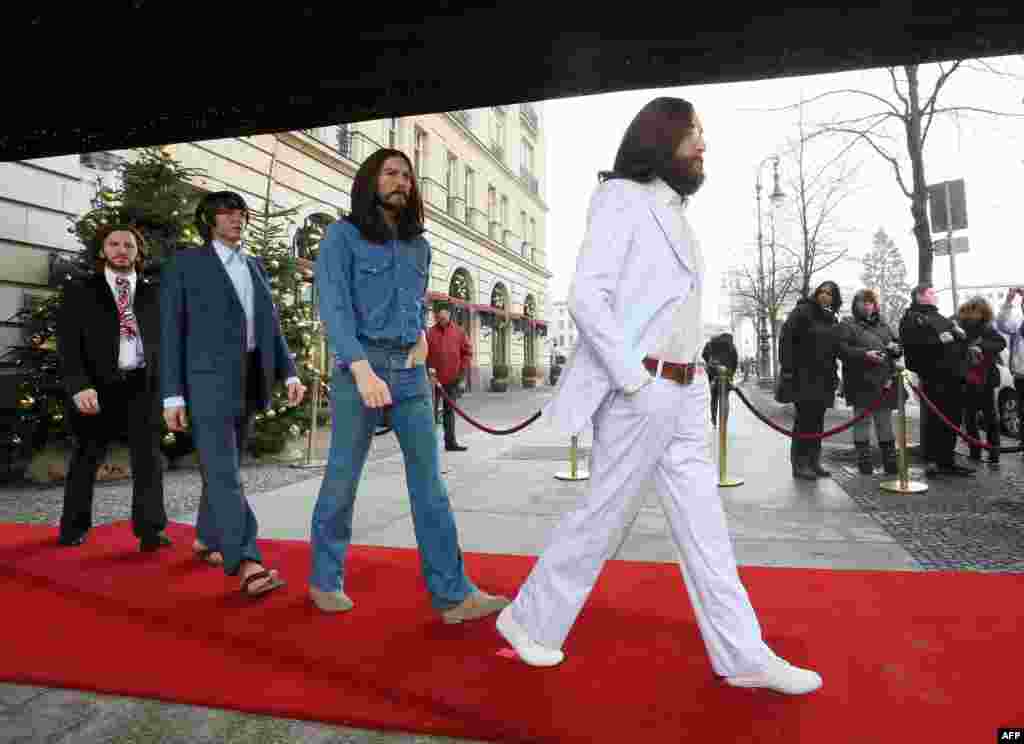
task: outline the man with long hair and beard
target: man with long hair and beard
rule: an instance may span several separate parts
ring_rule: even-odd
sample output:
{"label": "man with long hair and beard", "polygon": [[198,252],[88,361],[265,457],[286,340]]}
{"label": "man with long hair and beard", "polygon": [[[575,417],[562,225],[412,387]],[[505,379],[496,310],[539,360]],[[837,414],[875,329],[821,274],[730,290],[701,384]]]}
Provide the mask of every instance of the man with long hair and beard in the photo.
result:
{"label": "man with long hair and beard", "polygon": [[332,436],[326,471],[314,511],[311,530],[312,570],[309,592],[314,604],[324,612],[345,612],[355,605],[343,589],[344,565],[351,538],[355,496],[375,429],[383,412],[390,409],[390,422],[402,449],[414,525],[425,582],[433,605],[445,623],[453,624],[484,617],[505,608],[508,599],[483,593],[466,577],[454,518],[440,468],[431,389],[426,367],[425,303],[433,249],[423,236],[423,205],[410,161],[400,150],[381,149],[369,157],[358,170],[352,188],[352,214],[346,219],[330,226],[320,248],[315,271],[320,312],[336,362],[332,380]]}
{"label": "man with long hair and beard", "polygon": [[641,110],[627,129],[611,172],[604,172],[590,203],[587,228],[569,295],[569,309],[581,333],[577,350],[544,414],[564,435],[578,434],[590,420],[594,423],[590,487],[577,506],[561,520],[516,598],[497,618],[497,629],[526,664],[551,667],[565,659],[561,649],[603,566],[621,544],[643,501],[642,484],[654,478],[680,559],[680,567],[714,671],[733,686],[767,688],[789,694],[805,694],[822,686],[820,675],[791,665],[774,654],[763,640],[760,625],[738,574],[711,458],[707,384],[700,384],[701,310],[704,271],[701,250],[684,212],[688,202],[703,182],[705,146],[702,123],[689,102],[674,98],[656,98]]}

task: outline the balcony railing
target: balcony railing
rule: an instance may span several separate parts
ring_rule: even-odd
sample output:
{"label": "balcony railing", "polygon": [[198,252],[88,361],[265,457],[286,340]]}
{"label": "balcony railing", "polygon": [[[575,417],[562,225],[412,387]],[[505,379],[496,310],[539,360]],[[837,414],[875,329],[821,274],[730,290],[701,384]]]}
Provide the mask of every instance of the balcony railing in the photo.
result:
{"label": "balcony railing", "polygon": [[419,181],[420,191],[425,202],[430,204],[439,209],[447,209],[448,196],[446,187],[428,176],[420,176]]}
{"label": "balcony railing", "polygon": [[539,118],[535,107],[529,103],[522,103],[519,108],[521,117],[522,119],[535,134],[539,132]]}
{"label": "balcony railing", "polygon": [[527,187],[534,195],[539,195],[539,179],[525,166],[521,165],[520,170],[520,176]]}
{"label": "balcony railing", "polygon": [[498,160],[504,162],[505,155],[503,146],[496,142],[491,142],[490,146],[490,150]]}
{"label": "balcony railing", "polygon": [[502,244],[508,248],[515,250],[518,246],[518,237],[511,229],[504,229],[502,236]]}

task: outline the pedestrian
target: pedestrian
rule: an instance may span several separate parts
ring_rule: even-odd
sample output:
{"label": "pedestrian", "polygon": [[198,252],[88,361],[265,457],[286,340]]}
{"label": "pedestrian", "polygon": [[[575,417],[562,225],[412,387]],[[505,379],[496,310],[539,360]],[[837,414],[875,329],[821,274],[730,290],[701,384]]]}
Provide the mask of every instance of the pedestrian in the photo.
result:
{"label": "pedestrian", "polygon": [[132,529],[145,553],[172,544],[164,531],[168,521],[164,503],[162,458],[160,453],[161,413],[159,398],[160,341],[160,291],[142,273],[147,254],[143,236],[134,226],[109,224],[98,229],[91,249],[96,271],[81,283],[72,283],[66,288],[57,323],[58,355],[64,375],[72,440],[58,540],[60,546],[81,546],[92,525],[92,507],[97,469],[105,457],[111,442],[120,437],[126,438],[130,448],[132,480]]}
{"label": "pedestrian", "polygon": [[162,273],[161,290],[163,354],[161,368],[164,416],[170,431],[183,431],[190,421],[199,456],[203,486],[196,526],[197,539],[192,548],[198,557],[221,567],[227,576],[240,576],[241,591],[251,598],[264,595],[286,584],[276,569],[266,569],[257,543],[258,523],[245,494],[240,468],[252,417],[271,405],[273,383],[280,381],[287,385],[289,406],[299,405],[305,392],[283,336],[268,277],[260,259],[245,251],[243,233],[250,213],[244,199],[233,191],[220,191],[204,195],[196,209],[196,225],[205,244],[180,248],[171,256]]}
{"label": "pedestrian", "polygon": [[329,227],[320,247],[315,273],[321,314],[336,363],[332,379],[332,434],[328,461],[313,515],[311,535],[312,569],[309,592],[314,604],[325,613],[350,611],[355,604],[344,590],[345,563],[351,539],[355,497],[375,427],[383,410],[390,408],[392,426],[402,448],[408,491],[423,575],[433,606],[445,623],[454,624],[491,615],[509,604],[507,598],[489,595],[476,587],[466,574],[446,485],[440,476],[439,448],[426,363],[428,355],[424,308],[433,250],[423,235],[423,204],[410,160],[402,151],[382,148],[363,161],[352,184],[352,214]]}
{"label": "pedestrian", "polygon": [[448,305],[439,305],[436,311],[437,321],[427,332],[428,357],[427,362],[428,368],[436,373],[436,378],[448,398],[438,396],[442,401],[442,419],[446,451],[464,451],[468,448],[458,443],[455,434],[455,413],[450,400],[455,400],[458,396],[461,382],[469,369],[472,356],[472,349],[466,334],[458,324],[452,322]]}
{"label": "pedestrian", "polygon": [[682,573],[714,671],[732,686],[769,688],[791,694],[807,693],[821,686],[820,675],[782,661],[764,642],[759,622],[738,575],[711,454],[707,386],[700,381],[702,291],[706,280],[702,252],[684,210],[704,179],[704,134],[701,120],[689,101],[664,97],[653,100],[638,113],[624,135],[611,173],[603,173],[590,203],[585,234],[569,296],[569,310],[581,335],[554,397],[545,408],[546,417],[564,434],[576,435],[591,421],[593,425],[591,476],[587,490],[576,507],[562,518],[513,603],[498,615],[497,629],[526,664],[551,667],[565,659],[562,647],[604,564],[620,546],[643,501],[642,486],[654,478],[680,558]]}

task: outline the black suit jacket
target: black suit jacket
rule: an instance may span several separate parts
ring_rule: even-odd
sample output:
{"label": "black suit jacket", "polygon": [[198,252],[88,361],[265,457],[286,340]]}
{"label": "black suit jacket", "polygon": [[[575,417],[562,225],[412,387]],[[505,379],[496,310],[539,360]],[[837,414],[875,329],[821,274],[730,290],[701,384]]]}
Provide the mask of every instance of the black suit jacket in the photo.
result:
{"label": "black suit jacket", "polygon": [[[85,389],[103,387],[117,382],[120,345],[119,318],[115,299],[104,272],[98,272],[87,279],[67,285],[57,322],[57,347],[68,395],[72,396]],[[157,285],[139,274],[136,285],[133,308],[140,331],[145,356],[147,387],[155,393],[158,389],[160,360],[160,293]]]}

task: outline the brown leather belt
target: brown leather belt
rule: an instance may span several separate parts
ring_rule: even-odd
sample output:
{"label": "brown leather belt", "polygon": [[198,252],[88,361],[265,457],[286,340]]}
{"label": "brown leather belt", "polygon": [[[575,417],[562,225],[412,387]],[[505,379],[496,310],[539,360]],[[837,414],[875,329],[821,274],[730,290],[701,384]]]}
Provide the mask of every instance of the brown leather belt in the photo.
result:
{"label": "brown leather belt", "polygon": [[[695,377],[704,368],[696,364],[681,364],[669,362],[662,362],[661,377],[671,380],[682,385],[690,385]],[[644,357],[643,364],[646,369],[653,374],[657,375],[659,360],[651,357]]]}

